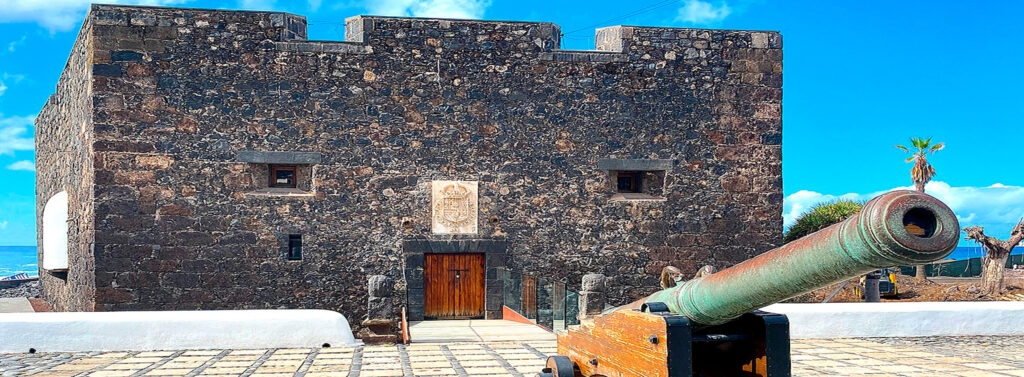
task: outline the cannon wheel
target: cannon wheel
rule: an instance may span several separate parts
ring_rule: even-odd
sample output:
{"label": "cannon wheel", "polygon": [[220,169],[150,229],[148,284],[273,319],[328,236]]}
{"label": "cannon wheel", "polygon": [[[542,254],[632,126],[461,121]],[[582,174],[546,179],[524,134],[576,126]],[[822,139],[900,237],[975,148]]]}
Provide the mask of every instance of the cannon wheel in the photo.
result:
{"label": "cannon wheel", "polygon": [[576,375],[574,363],[567,357],[563,356],[552,356],[547,359],[545,367],[537,377],[575,377]]}

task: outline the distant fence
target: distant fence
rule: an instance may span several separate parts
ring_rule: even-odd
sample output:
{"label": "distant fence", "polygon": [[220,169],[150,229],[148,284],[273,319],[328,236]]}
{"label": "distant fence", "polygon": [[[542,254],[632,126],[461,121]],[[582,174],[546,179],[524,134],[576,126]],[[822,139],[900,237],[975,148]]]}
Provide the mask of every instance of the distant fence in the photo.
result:
{"label": "distant fence", "polygon": [[[951,277],[977,277],[981,275],[982,263],[981,258],[969,258],[971,259],[958,260],[945,263],[926,265],[926,274],[930,277],[942,276]],[[1024,265],[1024,254],[1013,254],[1007,259],[1006,267],[1011,268],[1015,265]],[[901,273],[905,275],[915,275],[915,267],[911,266],[899,266]]]}

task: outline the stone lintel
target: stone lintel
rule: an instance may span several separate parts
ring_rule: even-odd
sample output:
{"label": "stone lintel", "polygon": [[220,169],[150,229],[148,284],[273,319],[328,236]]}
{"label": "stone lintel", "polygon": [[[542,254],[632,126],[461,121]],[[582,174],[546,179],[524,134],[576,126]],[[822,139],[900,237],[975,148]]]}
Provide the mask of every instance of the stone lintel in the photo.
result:
{"label": "stone lintel", "polygon": [[426,253],[467,253],[504,254],[506,250],[507,244],[505,240],[483,239],[440,240],[418,239],[408,239],[402,241],[402,247],[405,254]]}
{"label": "stone lintel", "polygon": [[666,159],[602,159],[598,161],[598,169],[608,171],[648,171],[669,170],[672,168],[674,161]]}
{"label": "stone lintel", "polygon": [[321,163],[322,157],[321,153],[317,152],[272,151],[241,151],[237,153],[237,160],[241,162],[256,163],[281,164],[317,164]]}

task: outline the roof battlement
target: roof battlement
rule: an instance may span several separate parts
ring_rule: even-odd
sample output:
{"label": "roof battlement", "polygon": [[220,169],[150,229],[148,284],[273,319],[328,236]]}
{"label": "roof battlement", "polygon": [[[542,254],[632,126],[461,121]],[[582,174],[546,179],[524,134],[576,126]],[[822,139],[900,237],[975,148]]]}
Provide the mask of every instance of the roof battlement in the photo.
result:
{"label": "roof battlement", "polygon": [[[237,39],[270,40],[278,50],[300,52],[369,53],[414,48],[441,50],[481,50],[541,53],[541,59],[572,61],[619,61],[628,59],[610,53],[640,56],[653,49],[677,50],[681,58],[703,58],[701,50],[735,47],[761,49],[781,49],[781,34],[773,31],[750,31],[634,26],[613,26],[595,29],[596,50],[571,51],[561,50],[561,27],[550,22],[505,21],[359,15],[345,19],[345,41],[307,41],[307,22],[304,16],[280,12],[113,5],[93,5],[87,20],[94,25],[185,29],[193,27],[214,29],[216,35],[234,34]],[[247,32],[251,35],[238,35]]]}

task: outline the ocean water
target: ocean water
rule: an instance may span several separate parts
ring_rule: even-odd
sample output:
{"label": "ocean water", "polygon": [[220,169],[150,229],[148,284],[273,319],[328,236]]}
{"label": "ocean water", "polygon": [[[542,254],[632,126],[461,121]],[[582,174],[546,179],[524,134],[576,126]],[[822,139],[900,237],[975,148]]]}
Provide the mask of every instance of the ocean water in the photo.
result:
{"label": "ocean water", "polygon": [[[984,249],[980,246],[958,246],[946,259],[951,259],[960,260],[983,257],[985,253]],[[1024,247],[1017,246],[1011,251],[1011,255],[1024,254]]]}
{"label": "ocean water", "polygon": [[37,253],[35,246],[0,246],[0,278],[20,273],[26,273],[33,277],[38,275]]}

